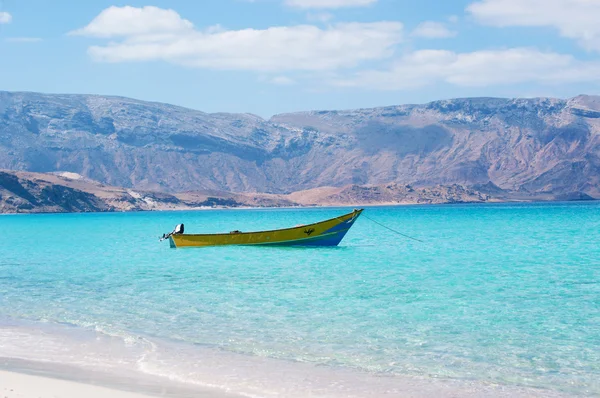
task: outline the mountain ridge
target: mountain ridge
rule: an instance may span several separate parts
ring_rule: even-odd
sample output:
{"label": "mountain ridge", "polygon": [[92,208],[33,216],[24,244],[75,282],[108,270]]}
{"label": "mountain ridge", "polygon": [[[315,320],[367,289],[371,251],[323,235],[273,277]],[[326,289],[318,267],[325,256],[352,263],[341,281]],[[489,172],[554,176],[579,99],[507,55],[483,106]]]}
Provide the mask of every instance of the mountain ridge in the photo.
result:
{"label": "mountain ridge", "polygon": [[472,98],[443,100],[426,103],[336,111],[311,111],[280,114],[267,119],[251,114],[207,113],[178,106],[114,96],[71,94],[48,94],[0,91],[0,168],[38,172],[70,171],[107,184],[151,191],[178,192],[210,189],[233,192],[285,194],[323,186],[372,185],[395,183],[423,187],[454,184],[470,186],[492,183],[505,191],[528,192],[532,195],[567,195],[578,192],[600,197],[600,97],[583,95],[569,99],[541,98],[526,99]]}

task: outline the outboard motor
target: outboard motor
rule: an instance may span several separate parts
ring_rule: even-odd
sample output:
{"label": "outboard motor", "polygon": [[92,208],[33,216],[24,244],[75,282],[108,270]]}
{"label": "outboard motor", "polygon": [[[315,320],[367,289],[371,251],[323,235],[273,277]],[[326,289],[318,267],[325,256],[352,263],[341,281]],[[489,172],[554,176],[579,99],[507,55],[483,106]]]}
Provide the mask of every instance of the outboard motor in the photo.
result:
{"label": "outboard motor", "polygon": [[176,235],[179,234],[183,234],[184,232],[184,224],[178,224],[175,228],[172,234]]}
{"label": "outboard motor", "polygon": [[184,233],[184,224],[178,224],[173,231],[167,234],[162,234],[164,235],[160,238],[160,242],[161,241],[168,239],[173,235],[179,235]]}

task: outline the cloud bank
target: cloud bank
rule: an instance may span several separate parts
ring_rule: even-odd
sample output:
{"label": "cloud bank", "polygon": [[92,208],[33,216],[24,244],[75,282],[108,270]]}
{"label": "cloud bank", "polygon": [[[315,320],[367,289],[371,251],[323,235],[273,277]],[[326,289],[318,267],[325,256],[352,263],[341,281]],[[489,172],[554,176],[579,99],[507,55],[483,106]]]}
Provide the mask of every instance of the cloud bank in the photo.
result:
{"label": "cloud bank", "polygon": [[600,51],[600,1],[596,0],[484,0],[473,3],[467,7],[467,11],[479,22],[486,25],[501,27],[549,27],[557,29],[561,36],[575,40],[587,50]]}
{"label": "cloud bank", "polygon": [[[302,80],[313,80],[322,86],[353,87],[380,90],[412,90],[437,84],[445,84],[463,87],[483,87],[529,83],[551,85],[587,82],[600,82],[600,61],[580,61],[571,55],[525,47],[459,52],[437,49],[406,50],[402,55],[396,55],[404,38],[403,24],[395,21],[330,23],[325,27],[310,25],[278,26],[261,29],[228,30],[218,26],[200,30],[173,10],[154,7],[112,7],[104,10],[87,25],[69,35],[97,38],[106,42],[88,47],[89,55],[98,62],[128,62],[163,61],[187,67],[254,71],[271,75],[261,80],[279,85],[300,84]],[[480,0],[467,7],[467,11],[480,23],[493,26],[554,26],[563,36],[575,39],[587,48],[600,50],[600,24],[596,23],[595,16],[600,14],[600,0]],[[303,8],[328,8],[370,5],[376,0],[287,0],[288,5]],[[430,39],[454,37],[457,33],[441,22],[427,21],[417,26],[409,36]]]}
{"label": "cloud bank", "polygon": [[513,49],[459,53],[443,50],[423,50],[412,52],[397,60],[390,69],[362,71],[349,78],[336,79],[334,85],[350,87],[359,87],[383,90],[407,90],[442,83],[465,87],[481,87],[525,83],[559,84],[591,81],[600,82],[600,62],[582,62],[569,55],[541,51],[529,48],[515,48]]}
{"label": "cloud bank", "polygon": [[74,35],[113,39],[105,45],[89,47],[89,53],[95,60],[105,62],[125,62],[161,60],[191,67],[266,71],[305,70],[314,71],[353,67],[364,61],[382,59],[392,55],[394,46],[402,40],[403,26],[400,22],[338,23],[325,28],[307,25],[273,27],[265,29],[224,30],[218,27],[200,31],[174,11],[152,7],[128,7],[111,7],[103,11],[86,26],[69,34]]}

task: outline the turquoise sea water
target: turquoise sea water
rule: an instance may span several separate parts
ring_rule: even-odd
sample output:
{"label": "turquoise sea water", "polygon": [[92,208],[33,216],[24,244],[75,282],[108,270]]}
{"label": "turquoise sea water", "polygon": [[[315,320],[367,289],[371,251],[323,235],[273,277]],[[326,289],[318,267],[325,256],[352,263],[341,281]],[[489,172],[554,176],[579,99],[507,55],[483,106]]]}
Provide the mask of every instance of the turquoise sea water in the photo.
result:
{"label": "turquoise sea water", "polygon": [[[0,215],[0,312],[0,355],[70,363],[78,361],[100,367],[136,367],[139,371],[260,396],[303,396],[302,391],[328,391],[321,372],[332,369],[372,378],[368,390],[375,396],[406,376],[420,380],[441,379],[479,383],[483,388],[491,383],[518,388],[542,388],[547,393],[600,396],[600,205],[596,203],[524,204],[419,206],[368,208],[365,215],[426,242],[406,240],[361,217],[338,248],[221,247],[198,249],[169,249],[168,242],[158,243],[158,236],[184,221],[187,233],[278,228],[317,221],[345,213],[349,209],[216,210],[212,211],[108,214]],[[287,367],[286,375],[293,373],[296,365],[307,387],[296,381],[281,384],[257,374]],[[348,376],[344,389],[359,391],[348,383],[355,376]]]}

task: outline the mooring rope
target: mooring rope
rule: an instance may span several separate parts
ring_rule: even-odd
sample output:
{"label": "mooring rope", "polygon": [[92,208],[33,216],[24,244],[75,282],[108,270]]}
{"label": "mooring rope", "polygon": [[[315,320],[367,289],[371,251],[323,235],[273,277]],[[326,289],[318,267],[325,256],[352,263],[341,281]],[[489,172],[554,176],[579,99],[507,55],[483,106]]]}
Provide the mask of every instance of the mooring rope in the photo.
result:
{"label": "mooring rope", "polygon": [[367,216],[363,214],[363,217],[368,219],[376,224],[397,234],[404,237],[421,243],[426,243],[423,241],[405,234],[391,228]]}

